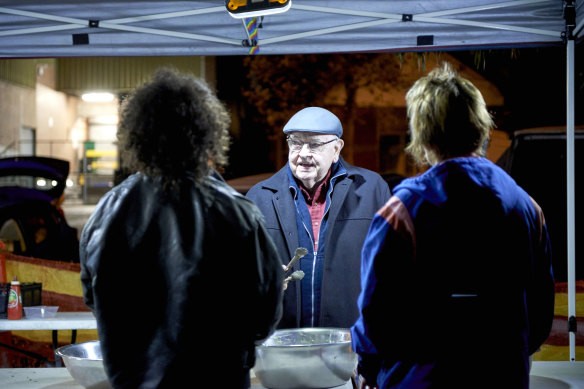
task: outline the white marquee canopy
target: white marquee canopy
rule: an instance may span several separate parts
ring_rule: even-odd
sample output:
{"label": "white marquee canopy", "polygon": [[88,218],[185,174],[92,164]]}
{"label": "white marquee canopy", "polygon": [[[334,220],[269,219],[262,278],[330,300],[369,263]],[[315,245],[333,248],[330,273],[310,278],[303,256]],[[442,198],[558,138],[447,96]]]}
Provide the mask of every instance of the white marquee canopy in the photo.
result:
{"label": "white marquee canopy", "polygon": [[[566,23],[564,16],[567,2],[559,0],[521,0],[501,2],[496,0],[436,1],[376,0],[293,0],[291,9],[284,13],[258,18],[259,28],[255,37],[260,54],[436,50],[450,50],[563,44]],[[121,0],[1,0],[0,5],[0,57],[125,56],[206,55],[248,55],[250,36],[244,20],[231,17],[222,0],[198,1]],[[584,8],[582,0],[575,0],[570,8],[575,13],[575,32],[581,36]]]}
{"label": "white marquee canopy", "polygon": [[[576,318],[575,303],[574,128],[574,50],[576,42],[582,41],[584,26],[584,0],[467,0],[463,1],[441,0],[292,0],[292,6],[287,12],[253,20],[232,18],[227,11],[223,0],[197,1],[131,0],[0,0],[0,58],[80,57],[95,56],[212,56],[229,55],[327,53],[337,52],[438,51],[562,45],[566,47],[567,78],[566,83],[568,230],[568,310],[571,318]],[[575,361],[575,328],[570,334],[570,359]]]}

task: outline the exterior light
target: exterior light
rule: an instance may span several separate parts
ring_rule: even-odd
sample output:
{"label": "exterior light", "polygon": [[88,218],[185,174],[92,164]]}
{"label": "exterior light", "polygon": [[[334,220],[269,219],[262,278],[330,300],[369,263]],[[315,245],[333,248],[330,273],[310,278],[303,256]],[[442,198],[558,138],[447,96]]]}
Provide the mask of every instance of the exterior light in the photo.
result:
{"label": "exterior light", "polygon": [[82,95],[82,100],[86,102],[111,102],[114,100],[114,96],[112,93],[102,92],[93,92],[89,93],[86,93]]}

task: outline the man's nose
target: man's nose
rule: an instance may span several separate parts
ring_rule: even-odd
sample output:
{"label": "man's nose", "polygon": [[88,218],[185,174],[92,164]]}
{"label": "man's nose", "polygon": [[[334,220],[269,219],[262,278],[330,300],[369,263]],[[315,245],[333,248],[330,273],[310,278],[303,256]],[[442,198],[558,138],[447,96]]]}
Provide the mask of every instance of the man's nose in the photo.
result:
{"label": "man's nose", "polygon": [[299,155],[305,157],[309,156],[312,154],[309,148],[309,144],[304,142],[299,152]]}

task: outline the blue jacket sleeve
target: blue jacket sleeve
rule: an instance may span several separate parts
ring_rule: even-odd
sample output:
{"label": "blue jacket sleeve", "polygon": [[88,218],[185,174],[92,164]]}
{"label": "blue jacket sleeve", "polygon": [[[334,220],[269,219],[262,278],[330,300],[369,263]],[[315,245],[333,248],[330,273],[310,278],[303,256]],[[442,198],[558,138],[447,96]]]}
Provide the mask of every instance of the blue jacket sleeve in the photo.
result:
{"label": "blue jacket sleeve", "polygon": [[554,314],[555,292],[555,285],[552,270],[552,252],[546,224],[542,210],[536,202],[532,200],[535,210],[535,229],[532,239],[533,249],[531,282],[527,291],[527,300],[529,316],[529,351],[530,355],[537,351],[548,337],[551,329]]}

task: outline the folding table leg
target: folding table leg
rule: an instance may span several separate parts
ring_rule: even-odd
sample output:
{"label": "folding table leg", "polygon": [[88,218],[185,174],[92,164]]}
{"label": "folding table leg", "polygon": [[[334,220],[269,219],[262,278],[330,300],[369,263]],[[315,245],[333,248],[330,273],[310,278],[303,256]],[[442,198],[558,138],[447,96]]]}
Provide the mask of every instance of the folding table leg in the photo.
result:
{"label": "folding table leg", "polygon": [[53,351],[55,354],[55,367],[62,367],[62,364],[61,359],[55,352],[58,347],[58,330],[54,330],[53,329],[52,334]]}

